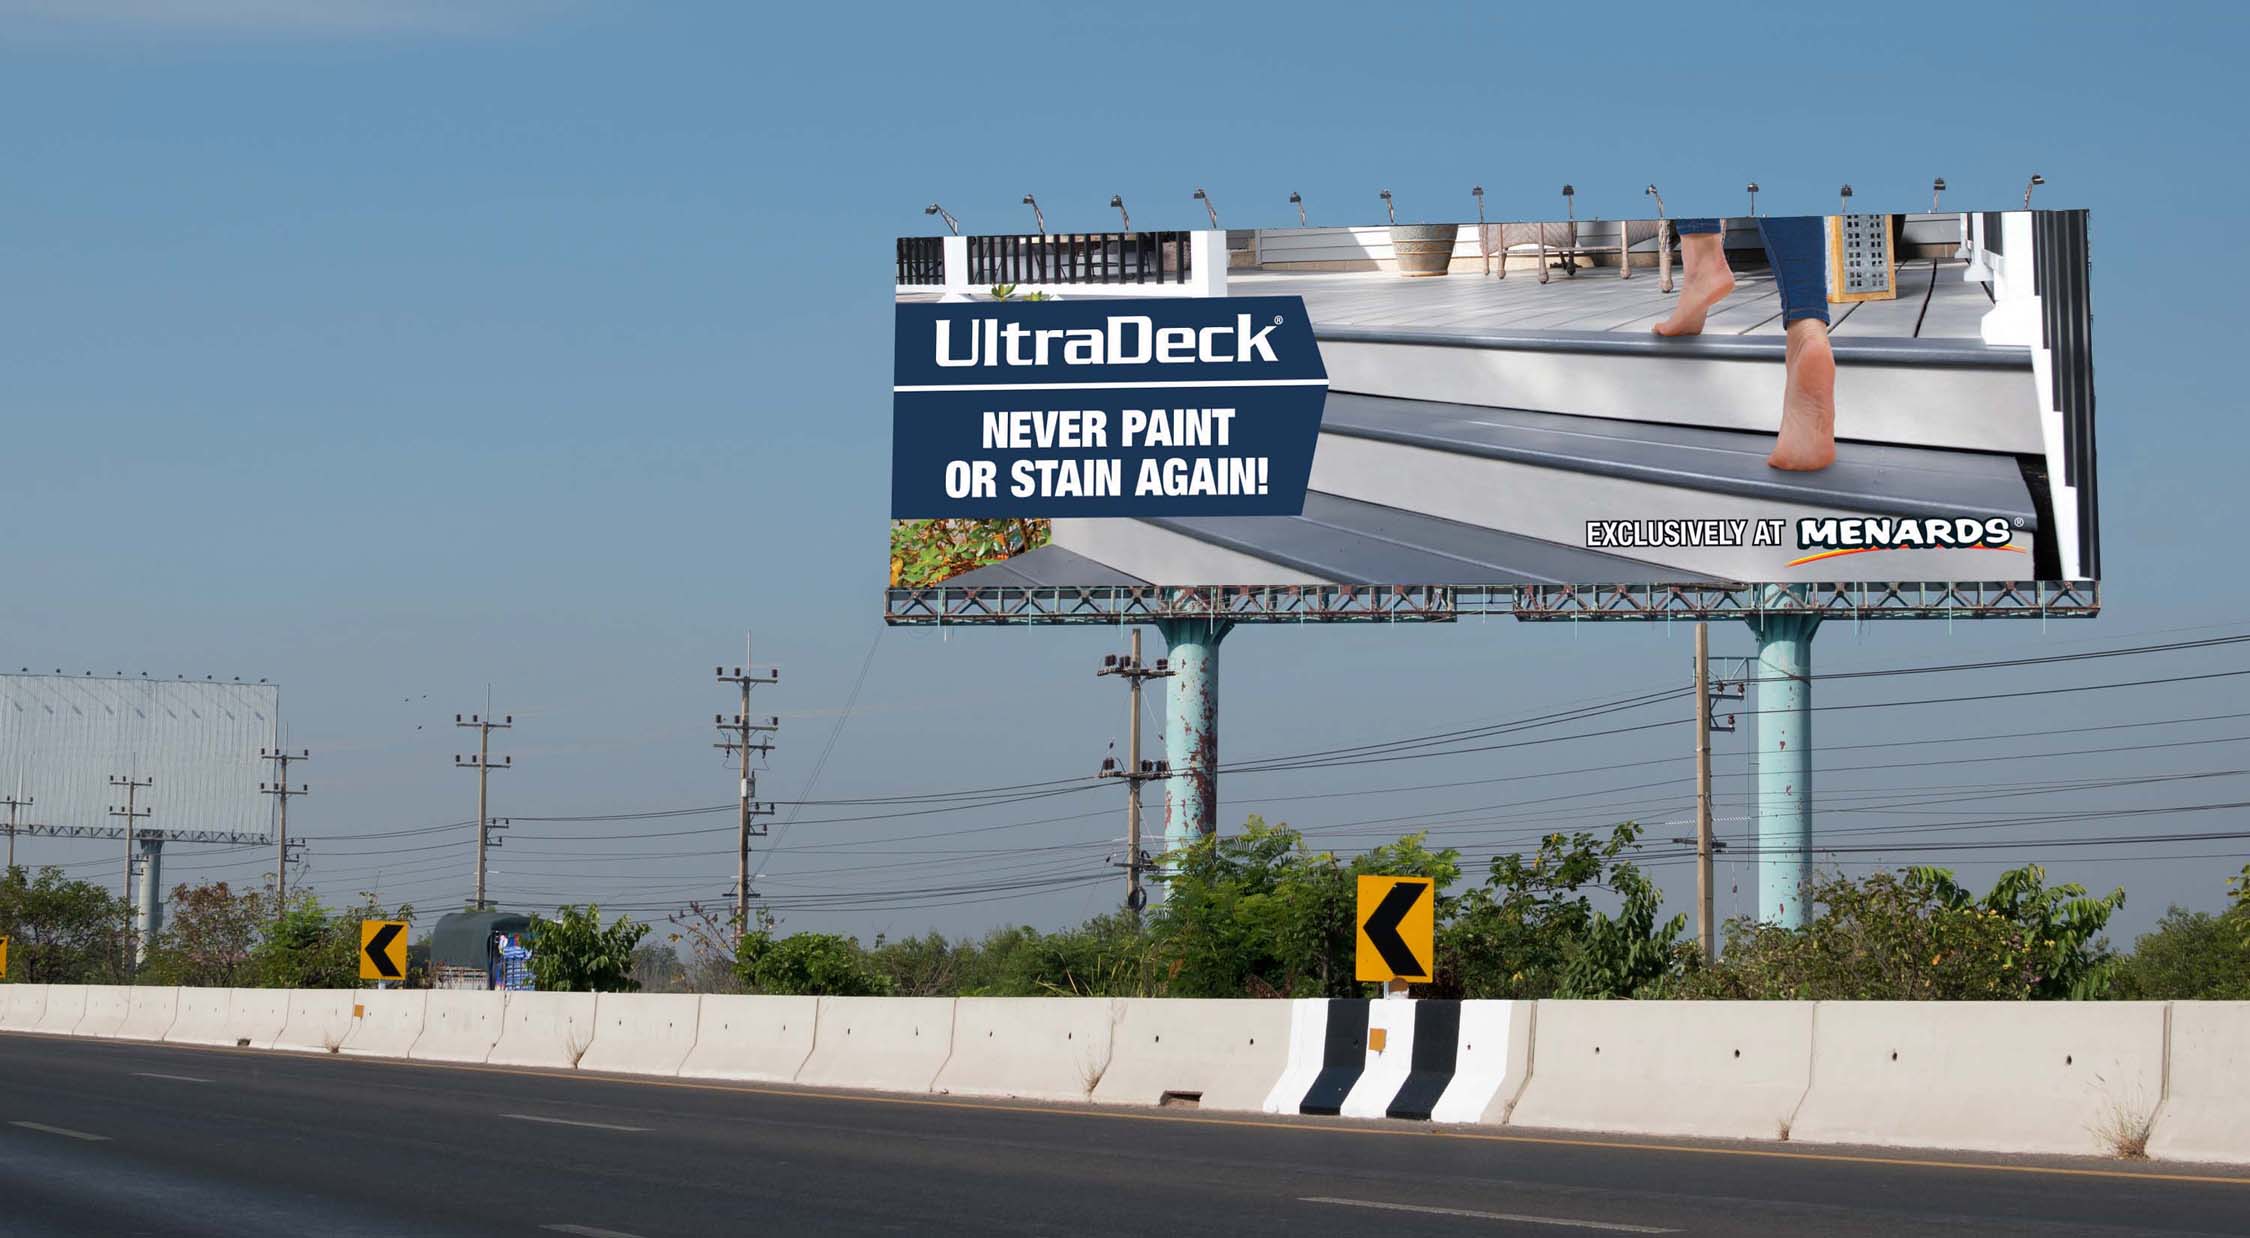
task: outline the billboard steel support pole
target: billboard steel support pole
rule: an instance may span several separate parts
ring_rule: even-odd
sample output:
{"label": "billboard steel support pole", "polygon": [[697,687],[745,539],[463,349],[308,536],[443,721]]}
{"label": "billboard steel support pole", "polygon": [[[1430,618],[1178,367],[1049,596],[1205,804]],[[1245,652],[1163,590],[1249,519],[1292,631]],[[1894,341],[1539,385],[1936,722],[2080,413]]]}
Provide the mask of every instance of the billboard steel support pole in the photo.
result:
{"label": "billboard steel support pole", "polygon": [[1813,814],[1811,707],[1811,644],[1820,616],[1800,610],[1753,615],[1748,622],[1759,643],[1755,677],[1759,691],[1752,729],[1752,819],[1756,859],[1757,919],[1787,928],[1802,927],[1806,917],[1800,890],[1811,877]]}
{"label": "billboard steel support pole", "polygon": [[163,926],[161,864],[164,840],[160,833],[146,833],[139,837],[140,859],[136,913],[137,937],[134,962],[145,965],[152,945]]}
{"label": "billboard steel support pole", "polygon": [[1174,852],[1217,831],[1218,676],[1220,643],[1234,625],[1226,620],[1193,618],[1165,620],[1158,625],[1166,640],[1171,678],[1165,725],[1166,756],[1172,767],[1172,776],[1165,784],[1165,847]]}

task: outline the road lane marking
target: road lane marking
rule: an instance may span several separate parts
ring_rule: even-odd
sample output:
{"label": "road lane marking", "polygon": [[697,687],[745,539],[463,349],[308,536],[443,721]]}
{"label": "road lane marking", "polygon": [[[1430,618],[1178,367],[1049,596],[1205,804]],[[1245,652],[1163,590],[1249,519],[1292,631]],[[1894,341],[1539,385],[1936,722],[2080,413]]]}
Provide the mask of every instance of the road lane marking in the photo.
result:
{"label": "road lane marking", "polygon": [[90,1142],[109,1141],[110,1137],[31,1121],[10,1121],[10,1125],[21,1128]]}
{"label": "road lane marking", "polygon": [[1328,1197],[1301,1197],[1299,1201],[1371,1209],[1500,1221],[1521,1224],[1542,1225],[1613,1232],[1656,1234],[1678,1233],[1677,1229],[1622,1223],[1462,1209],[1434,1206]]}
{"label": "road lane marking", "polygon": [[136,1077],[194,1083],[209,1083],[213,1081],[207,1078],[157,1072],[130,1072]]}
{"label": "road lane marking", "polygon": [[515,1113],[503,1113],[500,1117],[509,1119],[573,1127],[637,1133],[646,1131],[651,1128],[616,1124],[565,1119],[553,1117]]}
{"label": "road lane marking", "polygon": [[621,1231],[603,1228],[570,1224],[553,1224],[541,1226],[544,1231],[580,1236],[580,1238],[640,1238],[640,1236]]}

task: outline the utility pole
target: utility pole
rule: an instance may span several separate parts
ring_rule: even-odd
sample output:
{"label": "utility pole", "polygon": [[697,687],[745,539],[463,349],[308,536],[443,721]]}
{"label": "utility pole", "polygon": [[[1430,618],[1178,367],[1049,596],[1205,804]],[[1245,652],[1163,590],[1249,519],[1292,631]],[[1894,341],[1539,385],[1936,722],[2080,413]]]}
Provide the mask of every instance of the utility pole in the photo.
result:
{"label": "utility pole", "polygon": [[1697,714],[1695,743],[1696,781],[1697,918],[1699,943],[1704,963],[1715,962],[1715,933],[1713,923],[1712,819],[1711,806],[1711,700],[1709,694],[1709,624],[1698,622],[1695,631],[1695,689]]}
{"label": "utility pole", "polygon": [[309,793],[309,786],[301,784],[292,789],[288,783],[289,767],[292,763],[309,760],[309,750],[302,749],[294,755],[279,749],[260,749],[260,759],[275,764],[276,780],[273,784],[260,783],[260,792],[276,797],[278,814],[276,835],[277,841],[277,858],[275,900],[275,917],[278,922],[284,913],[286,902],[286,866],[290,862],[287,823],[287,805],[291,798]]}
{"label": "utility pole", "polygon": [[126,792],[126,803],[124,807],[111,806],[108,810],[109,815],[122,818],[125,849],[125,871],[123,887],[123,898],[128,904],[132,902],[133,853],[136,831],[135,820],[149,817],[153,810],[137,807],[137,791],[153,786],[153,779],[134,779],[129,776],[112,775],[108,783],[114,788],[123,788]]}
{"label": "utility pole", "polygon": [[1725,846],[1715,841],[1712,828],[1711,783],[1711,736],[1716,732],[1733,732],[1736,720],[1730,713],[1723,724],[1714,717],[1713,706],[1716,701],[1741,699],[1742,684],[1712,683],[1710,672],[1708,624],[1700,622],[1696,625],[1694,679],[1695,683],[1696,833],[1693,840],[1697,859],[1697,923],[1699,946],[1706,965],[1716,960],[1716,927],[1714,908],[1713,855]]}
{"label": "utility pole", "polygon": [[34,805],[35,797],[20,797],[20,790],[16,795],[0,798],[0,804],[4,804],[8,811],[6,855],[6,868],[0,870],[0,877],[15,867],[15,841],[18,823],[18,810],[23,807],[28,807]]}
{"label": "utility pole", "polygon": [[[737,878],[735,892],[735,932],[737,941],[748,932],[750,887],[749,853],[751,836],[765,836],[767,830],[754,819],[774,815],[774,806],[757,801],[753,757],[772,752],[772,741],[752,736],[778,732],[778,716],[755,719],[749,714],[751,693],[754,686],[778,684],[779,667],[768,667],[763,673],[753,666],[736,666],[730,675],[724,666],[714,668],[716,682],[735,685],[739,691],[739,708],[730,721],[725,715],[714,715],[714,724],[725,738],[712,746],[739,760],[738,797]],[[750,645],[746,637],[746,662]]]}
{"label": "utility pole", "polygon": [[479,747],[476,756],[466,760],[456,753],[454,760],[456,767],[477,770],[477,824],[474,889],[471,911],[487,909],[486,884],[488,847],[499,845],[490,835],[493,824],[488,811],[488,775],[494,768],[512,768],[512,755],[504,758],[500,766],[494,767],[489,760],[489,746],[491,731],[512,728],[512,715],[506,715],[501,722],[495,723],[486,716],[456,714],[456,726],[479,731]]}
{"label": "utility pole", "polygon": [[1137,918],[1148,900],[1141,880],[1150,860],[1142,846],[1140,784],[1170,777],[1168,761],[1145,762],[1140,756],[1143,681],[1150,679],[1167,678],[1173,674],[1166,659],[1158,659],[1153,668],[1143,665],[1141,655],[1141,630],[1136,627],[1131,631],[1129,652],[1125,655],[1107,654],[1097,675],[1124,677],[1129,687],[1129,708],[1126,763],[1121,771],[1113,758],[1105,759],[1099,777],[1124,779],[1128,787],[1126,857],[1122,865],[1127,875],[1126,908]]}

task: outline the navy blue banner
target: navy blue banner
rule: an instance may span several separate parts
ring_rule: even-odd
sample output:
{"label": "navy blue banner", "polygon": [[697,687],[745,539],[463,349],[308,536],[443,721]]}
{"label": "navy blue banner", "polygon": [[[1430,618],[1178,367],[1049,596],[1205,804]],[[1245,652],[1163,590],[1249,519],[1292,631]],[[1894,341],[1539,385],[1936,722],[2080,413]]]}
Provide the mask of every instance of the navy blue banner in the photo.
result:
{"label": "navy blue banner", "polygon": [[1326,376],[1302,301],[1295,297],[1183,298],[898,305],[894,397],[892,518],[1086,516],[1291,515],[1301,513],[1326,390]]}

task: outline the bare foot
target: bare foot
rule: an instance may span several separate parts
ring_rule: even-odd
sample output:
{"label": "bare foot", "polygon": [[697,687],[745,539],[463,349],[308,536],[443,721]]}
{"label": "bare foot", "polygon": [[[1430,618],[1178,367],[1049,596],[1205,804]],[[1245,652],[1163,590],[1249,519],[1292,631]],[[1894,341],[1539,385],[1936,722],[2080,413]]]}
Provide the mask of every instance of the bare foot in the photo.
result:
{"label": "bare foot", "polygon": [[1677,304],[1672,314],[1654,326],[1655,333],[1662,336],[1681,336],[1701,333],[1709,310],[1734,290],[1735,282],[1725,258],[1722,238],[1717,234],[1700,234],[1681,238],[1686,273]]}
{"label": "bare foot", "polygon": [[1826,324],[1807,318],[1790,324],[1787,334],[1785,391],[1781,425],[1775,449],[1767,460],[1771,468],[1794,471],[1819,471],[1834,463],[1836,454],[1834,438],[1834,391],[1836,370]]}

